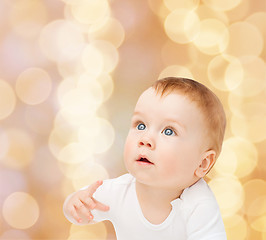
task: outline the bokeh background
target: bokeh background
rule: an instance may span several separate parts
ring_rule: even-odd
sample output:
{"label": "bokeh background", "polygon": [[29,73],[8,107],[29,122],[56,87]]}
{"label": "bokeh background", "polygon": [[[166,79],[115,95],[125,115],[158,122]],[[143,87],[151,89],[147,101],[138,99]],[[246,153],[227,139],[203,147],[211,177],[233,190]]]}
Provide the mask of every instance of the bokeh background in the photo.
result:
{"label": "bokeh background", "polygon": [[63,216],[62,207],[65,197],[72,192],[96,180],[116,177],[126,172],[123,163],[123,147],[135,103],[141,92],[159,78],[167,76],[180,76],[192,78],[205,84],[219,96],[225,108],[228,124],[222,153],[207,179],[218,200],[229,240],[266,240],[266,70],[265,66],[266,46],[266,0],[147,0],[141,1],[111,0],[0,0],[0,239],[108,239],[106,226],[102,223],[93,226],[83,227],[72,226]]}

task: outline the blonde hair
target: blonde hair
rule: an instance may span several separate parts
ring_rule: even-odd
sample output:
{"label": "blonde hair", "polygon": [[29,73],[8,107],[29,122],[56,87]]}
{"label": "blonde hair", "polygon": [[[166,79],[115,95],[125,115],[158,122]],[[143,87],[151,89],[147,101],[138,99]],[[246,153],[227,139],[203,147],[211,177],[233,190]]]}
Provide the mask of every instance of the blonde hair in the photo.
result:
{"label": "blonde hair", "polygon": [[202,84],[193,80],[185,78],[168,77],[159,80],[154,83],[152,87],[156,90],[156,92],[162,96],[175,92],[186,96],[190,100],[195,103],[202,113],[206,122],[207,130],[206,134],[209,138],[211,146],[209,150],[213,149],[216,153],[216,158],[218,157],[221,151],[224,135],[226,124],[226,118],[224,110],[222,105],[220,101],[216,95],[212,91]]}

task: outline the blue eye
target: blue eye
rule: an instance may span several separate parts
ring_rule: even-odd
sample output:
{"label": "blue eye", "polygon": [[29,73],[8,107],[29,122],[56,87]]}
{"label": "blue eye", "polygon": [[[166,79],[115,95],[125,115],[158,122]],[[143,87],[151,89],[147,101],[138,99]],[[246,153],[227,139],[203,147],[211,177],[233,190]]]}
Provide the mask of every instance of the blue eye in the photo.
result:
{"label": "blue eye", "polygon": [[163,132],[166,136],[170,136],[175,134],[175,133],[172,129],[168,128],[166,128]]}
{"label": "blue eye", "polygon": [[141,123],[137,125],[137,129],[140,130],[144,130],[146,128],[145,124]]}

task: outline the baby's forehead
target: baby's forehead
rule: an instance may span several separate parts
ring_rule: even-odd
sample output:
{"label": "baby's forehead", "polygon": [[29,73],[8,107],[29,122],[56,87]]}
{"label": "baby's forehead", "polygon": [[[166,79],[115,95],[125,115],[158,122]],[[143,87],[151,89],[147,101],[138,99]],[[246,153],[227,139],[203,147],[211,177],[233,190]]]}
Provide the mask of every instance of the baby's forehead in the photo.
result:
{"label": "baby's forehead", "polygon": [[[195,104],[192,98],[187,94],[181,91],[175,90],[163,92],[155,90],[153,87],[151,87],[147,89],[140,95],[139,100],[146,101],[164,101],[166,97],[170,98],[173,97],[178,96],[179,99],[185,100],[190,104],[195,105]],[[173,106],[175,103],[175,101],[173,101],[172,104]]]}

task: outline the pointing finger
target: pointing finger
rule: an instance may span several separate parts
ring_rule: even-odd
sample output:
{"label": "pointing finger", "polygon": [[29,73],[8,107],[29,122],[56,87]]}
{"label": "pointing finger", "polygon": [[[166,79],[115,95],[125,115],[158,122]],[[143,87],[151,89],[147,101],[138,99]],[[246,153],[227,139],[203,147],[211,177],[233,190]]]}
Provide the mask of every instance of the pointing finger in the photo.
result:
{"label": "pointing finger", "polygon": [[91,185],[88,189],[88,193],[89,197],[92,197],[94,193],[95,193],[99,186],[100,186],[104,183],[102,182],[104,181],[101,180],[97,181]]}
{"label": "pointing finger", "polygon": [[78,216],[77,212],[74,206],[70,209],[70,212],[73,218],[79,223],[81,223],[82,219]]}

